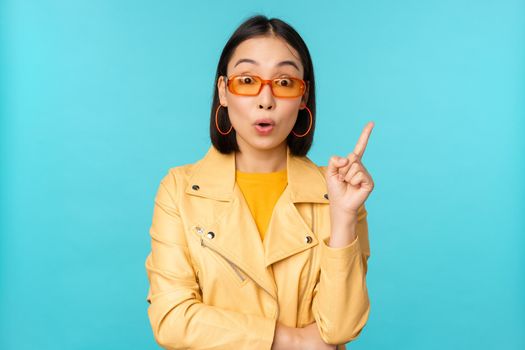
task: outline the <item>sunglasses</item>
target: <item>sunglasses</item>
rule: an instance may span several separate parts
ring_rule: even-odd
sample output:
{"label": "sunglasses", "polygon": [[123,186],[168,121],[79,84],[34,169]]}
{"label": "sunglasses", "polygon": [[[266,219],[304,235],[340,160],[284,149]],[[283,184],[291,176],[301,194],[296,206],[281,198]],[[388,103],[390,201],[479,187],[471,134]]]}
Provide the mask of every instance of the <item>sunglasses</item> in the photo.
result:
{"label": "sunglasses", "polygon": [[265,84],[271,85],[270,86],[273,96],[283,98],[293,98],[301,96],[305,93],[307,82],[299,78],[287,77],[277,78],[270,80],[265,80],[258,76],[252,75],[235,75],[230,77],[226,77],[228,90],[234,94],[244,96],[255,96],[259,94]]}

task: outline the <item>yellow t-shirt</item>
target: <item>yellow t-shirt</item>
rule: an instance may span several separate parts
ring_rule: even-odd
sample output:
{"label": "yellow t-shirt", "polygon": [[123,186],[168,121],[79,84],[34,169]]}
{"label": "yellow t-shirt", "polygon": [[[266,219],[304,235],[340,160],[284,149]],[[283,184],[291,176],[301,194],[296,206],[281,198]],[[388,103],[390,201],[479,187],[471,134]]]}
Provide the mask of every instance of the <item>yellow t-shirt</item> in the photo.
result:
{"label": "yellow t-shirt", "polygon": [[249,207],[261,237],[261,240],[264,240],[265,233],[273,211],[274,206],[287,185],[287,170],[285,169],[280,171],[267,173],[247,173],[236,170],[236,181],[240,188]]}

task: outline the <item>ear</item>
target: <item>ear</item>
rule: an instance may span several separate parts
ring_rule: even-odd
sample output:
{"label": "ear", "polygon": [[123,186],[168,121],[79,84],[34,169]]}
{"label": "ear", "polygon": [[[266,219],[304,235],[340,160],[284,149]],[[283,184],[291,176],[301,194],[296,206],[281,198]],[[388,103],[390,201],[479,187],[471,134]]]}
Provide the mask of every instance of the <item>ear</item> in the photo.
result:
{"label": "ear", "polygon": [[304,106],[306,106],[308,100],[309,92],[309,82],[306,82],[306,90],[304,95],[302,96],[301,101],[301,108],[299,109],[304,109]]}
{"label": "ear", "polygon": [[224,79],[224,76],[220,76],[218,79],[217,85],[219,101],[222,106],[227,107],[228,103],[227,104],[226,87],[226,83]]}

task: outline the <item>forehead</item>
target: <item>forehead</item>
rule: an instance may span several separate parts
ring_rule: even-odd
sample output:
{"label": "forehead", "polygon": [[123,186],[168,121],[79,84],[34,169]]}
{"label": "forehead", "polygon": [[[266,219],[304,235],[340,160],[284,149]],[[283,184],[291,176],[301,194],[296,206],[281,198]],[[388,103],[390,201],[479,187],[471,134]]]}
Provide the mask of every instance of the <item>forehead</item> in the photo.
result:
{"label": "forehead", "polygon": [[293,73],[303,76],[303,68],[300,57],[297,51],[284,40],[277,37],[268,37],[258,37],[247,39],[237,46],[228,64],[228,72],[239,72],[243,70],[252,70],[264,73],[268,73],[276,71],[281,71]]}

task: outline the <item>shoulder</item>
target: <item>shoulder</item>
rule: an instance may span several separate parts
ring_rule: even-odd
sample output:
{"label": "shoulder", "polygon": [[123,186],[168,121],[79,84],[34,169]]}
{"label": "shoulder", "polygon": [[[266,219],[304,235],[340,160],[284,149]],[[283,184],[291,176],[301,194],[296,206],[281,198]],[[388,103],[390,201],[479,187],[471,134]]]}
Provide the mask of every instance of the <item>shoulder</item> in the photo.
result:
{"label": "shoulder", "polygon": [[328,166],[322,165],[316,165],[318,169],[324,177],[326,175],[327,167]]}
{"label": "shoulder", "polygon": [[173,181],[177,180],[177,182],[185,181],[188,177],[190,177],[198,162],[196,163],[186,164],[172,167],[168,168],[167,172],[162,180],[163,181]]}
{"label": "shoulder", "polygon": [[159,186],[164,188],[164,190],[168,191],[174,198],[176,194],[184,193],[186,186],[187,186],[192,175],[195,170],[199,165],[200,161],[196,161],[198,162],[185,164],[168,168],[161,178]]}

